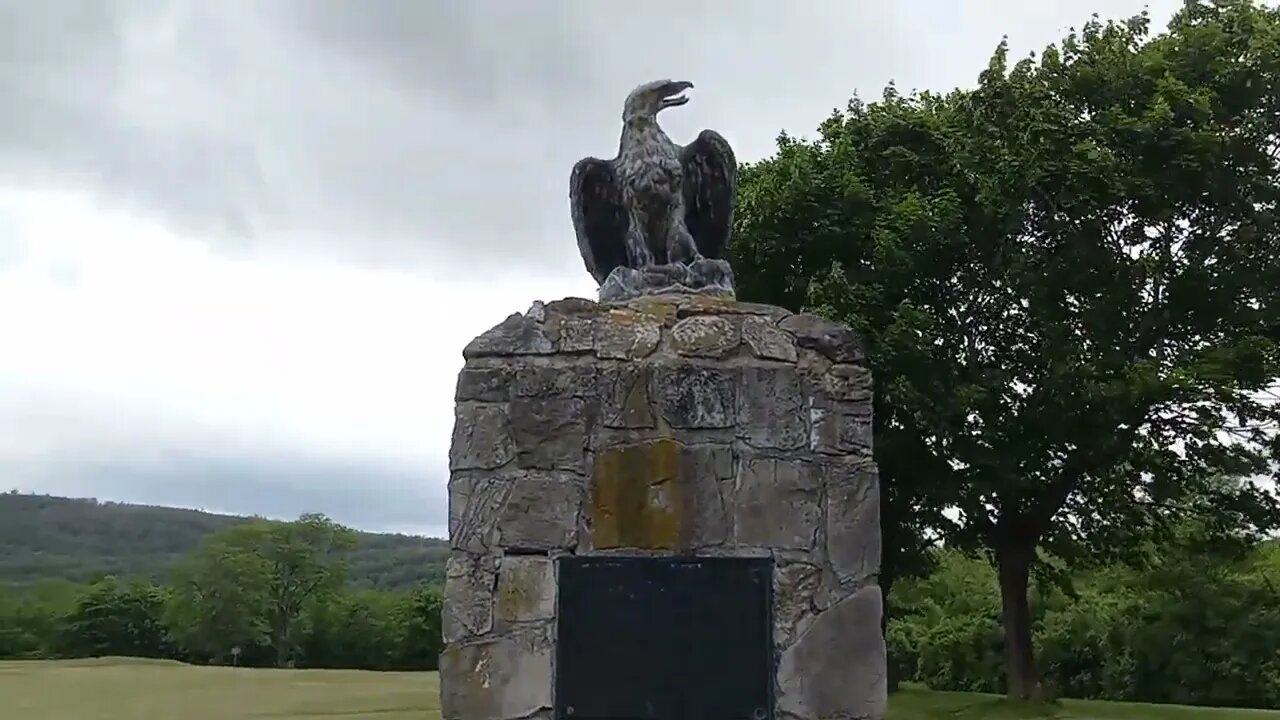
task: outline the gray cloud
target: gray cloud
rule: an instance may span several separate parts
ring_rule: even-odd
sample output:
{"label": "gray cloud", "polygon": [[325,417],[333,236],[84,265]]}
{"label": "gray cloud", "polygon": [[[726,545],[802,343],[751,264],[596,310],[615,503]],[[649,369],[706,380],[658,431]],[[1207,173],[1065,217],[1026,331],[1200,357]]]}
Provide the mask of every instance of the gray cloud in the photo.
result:
{"label": "gray cloud", "polygon": [[205,234],[221,242],[248,241],[305,251],[340,251],[351,258],[454,267],[476,256],[503,257],[547,271],[579,271],[567,215],[567,174],[573,161],[586,154],[612,154],[622,98],[634,84],[659,77],[686,77],[699,83],[695,103],[667,123],[678,138],[711,124],[721,129],[749,156],[768,150],[779,128],[803,116],[806,129],[847,98],[853,82],[879,87],[910,54],[883,40],[900,19],[879,5],[805,4],[781,14],[771,2],[656,2],[634,7],[594,2],[527,3],[495,0],[461,3],[396,0],[368,3],[317,0],[198,2],[194,0],[36,3],[0,0],[0,98],[0,170],[14,180],[39,179],[84,187],[162,217],[181,232]]}
{"label": "gray cloud", "polygon": [[[694,81],[693,102],[664,116],[664,127],[679,142],[710,126],[726,134],[744,160],[770,153],[779,129],[806,134],[854,92],[873,98],[892,79],[902,88],[947,89],[974,81],[1002,34],[1010,34],[1016,52],[1037,48],[1088,17],[1072,0],[872,3],[835,0],[785,4],[769,0],[653,0],[635,4],[588,0],[271,0],[0,0],[0,186],[81,190],[161,220],[179,234],[200,237],[228,251],[246,247],[395,266],[448,278],[478,262],[546,278],[582,271],[567,215],[567,182],[571,164],[584,155],[609,156],[615,151],[622,99],[639,82],[665,77]],[[444,526],[444,461],[329,460],[310,452],[305,432],[277,446],[245,446],[193,431],[175,439],[163,433],[181,419],[125,418],[102,399],[73,413],[0,406],[0,475],[27,489],[288,517],[314,510],[366,529]],[[0,211],[0,267],[20,260],[6,216]],[[1146,0],[1109,0],[1108,14],[1136,13]],[[58,281],[72,286],[77,279],[71,265],[49,268]],[[0,377],[0,394],[30,385],[25,377]],[[243,425],[255,427],[255,400],[246,394]],[[1177,3],[1158,0],[1158,21]],[[407,332],[429,332],[426,308],[422,325]]]}
{"label": "gray cloud", "polygon": [[[221,453],[204,448],[169,448],[142,462],[128,456],[41,461],[39,483],[13,483],[16,488],[68,496],[202,509],[212,512],[291,519],[308,512],[321,512],[343,524],[363,530],[443,535],[448,521],[443,477],[432,480],[428,474],[370,463],[321,459],[293,453]],[[16,480],[30,476],[31,468],[0,462],[0,476]]]}
{"label": "gray cloud", "polygon": [[[292,518],[307,512],[320,512],[351,526],[367,530],[442,535],[447,524],[447,462],[429,448],[424,451],[336,447],[324,433],[266,433],[192,420],[174,411],[70,392],[6,390],[0,376],[0,492],[15,489],[68,496],[195,508],[232,514]],[[252,421],[252,408],[246,408],[246,421]]]}

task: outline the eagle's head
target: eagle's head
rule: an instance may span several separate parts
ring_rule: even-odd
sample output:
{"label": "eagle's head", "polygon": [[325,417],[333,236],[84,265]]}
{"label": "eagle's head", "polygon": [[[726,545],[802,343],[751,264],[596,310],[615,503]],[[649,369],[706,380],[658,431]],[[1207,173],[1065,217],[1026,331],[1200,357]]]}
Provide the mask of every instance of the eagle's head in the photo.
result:
{"label": "eagle's head", "polygon": [[629,94],[624,104],[623,119],[628,120],[639,118],[654,118],[658,112],[666,108],[682,105],[688,102],[688,97],[680,94],[685,90],[693,87],[693,83],[685,81],[659,80],[640,85]]}

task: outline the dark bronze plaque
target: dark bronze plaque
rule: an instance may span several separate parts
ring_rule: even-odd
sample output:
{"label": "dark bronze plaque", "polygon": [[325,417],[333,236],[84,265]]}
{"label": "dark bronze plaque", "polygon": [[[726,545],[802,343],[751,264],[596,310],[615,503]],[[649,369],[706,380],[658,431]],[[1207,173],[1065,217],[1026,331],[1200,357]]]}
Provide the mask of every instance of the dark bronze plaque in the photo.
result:
{"label": "dark bronze plaque", "polygon": [[771,720],[774,665],[772,645],[772,561],[764,558],[563,557],[559,562],[555,694],[556,720]]}

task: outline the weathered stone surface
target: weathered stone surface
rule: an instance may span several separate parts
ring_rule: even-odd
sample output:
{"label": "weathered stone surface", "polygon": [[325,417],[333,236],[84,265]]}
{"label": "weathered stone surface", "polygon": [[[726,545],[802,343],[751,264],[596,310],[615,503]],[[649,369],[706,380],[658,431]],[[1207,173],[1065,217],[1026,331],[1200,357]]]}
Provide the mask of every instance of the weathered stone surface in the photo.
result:
{"label": "weathered stone surface", "polygon": [[855,464],[828,463],[824,467],[824,477],[826,488],[826,556],[838,583],[862,584],[871,580],[879,571],[882,547],[879,484],[875,466],[870,462]]}
{"label": "weathered stone surface", "polygon": [[544,551],[574,548],[577,543],[577,529],[585,488],[582,478],[570,472],[517,471],[510,475],[456,474],[449,482],[449,529],[451,548],[469,553],[487,553],[498,549]]}
{"label": "weathered stone surface", "polygon": [[677,318],[677,313],[681,304],[689,300],[689,296],[664,294],[640,297],[628,302],[625,307],[644,314],[664,328],[669,328],[674,325]]}
{"label": "weathered stone surface", "polygon": [[555,322],[555,327],[558,332],[557,350],[562,353],[585,353],[594,352],[597,322],[594,317],[556,317]]}
{"label": "weathered stone surface", "polygon": [[799,346],[816,350],[834,362],[841,363],[851,363],[863,360],[866,354],[861,341],[853,331],[846,327],[811,314],[799,314],[787,317],[780,321],[778,326],[794,335]]}
{"label": "weathered stone surface", "polygon": [[511,378],[509,369],[502,367],[479,367],[477,368],[465,368],[460,372],[456,386],[455,401],[504,402],[509,399]]}
{"label": "weathered stone surface", "polygon": [[518,466],[523,468],[585,472],[585,451],[587,444],[587,419],[584,402],[580,399],[536,398],[519,398],[510,403],[510,427]]}
{"label": "weathered stone surface", "polygon": [[731,492],[734,474],[733,450],[723,446],[707,445],[683,448],[681,457],[680,484],[682,496],[686,501],[680,543],[681,549],[702,549],[723,545],[732,539],[733,531],[732,515],[725,501],[726,491]]}
{"label": "weathered stone surface", "polygon": [[440,659],[442,720],[511,720],[527,717],[551,707],[552,677],[552,645],[548,626],[503,636],[489,641],[455,645],[446,648]]}
{"label": "weathered stone surface", "polygon": [[740,343],[739,331],[735,325],[722,317],[708,316],[695,316],[678,321],[671,330],[672,345],[678,354],[693,357],[722,357],[732,352]]}
{"label": "weathered stone surface", "polygon": [[448,484],[449,530],[451,548],[469,553],[485,553],[496,546],[497,520],[506,502],[510,483],[487,475],[454,473]]}
{"label": "weathered stone surface", "polygon": [[869,369],[861,365],[841,364],[832,366],[827,372],[824,378],[824,389],[827,395],[833,399],[852,402],[869,403],[872,398],[872,377]]}
{"label": "weathered stone surface", "polygon": [[597,454],[588,517],[592,532],[591,547],[595,549],[631,548],[655,550],[680,550],[721,545],[731,538],[731,516],[722,494],[722,485],[732,481],[733,460],[730,448],[713,446],[685,447],[671,439],[659,439],[650,442],[606,449]]}
{"label": "weathered stone surface", "polygon": [[817,395],[825,395],[826,390],[823,384],[825,375],[833,365],[829,359],[816,350],[797,347],[797,357],[796,368],[809,380],[816,380],[813,386]]}
{"label": "weathered stone surface", "polygon": [[737,372],[729,368],[674,364],[652,366],[652,398],[660,414],[670,426],[678,428],[731,428],[736,418]]}
{"label": "weathered stone surface", "polygon": [[741,545],[793,550],[811,550],[814,546],[817,532],[822,518],[821,502],[821,479],[807,463],[756,456],[746,456],[739,463],[736,496],[732,499],[735,515],[735,541]]}
{"label": "weathered stone surface", "polygon": [[781,307],[747,302],[740,302],[731,298],[701,295],[690,296],[666,296],[662,301],[675,304],[677,317],[681,318],[698,315],[719,315],[732,316],[755,315],[765,317],[775,322],[793,313]]}
{"label": "weathered stone surface", "polygon": [[507,556],[502,558],[497,578],[497,584],[495,617],[501,626],[537,620],[549,620],[555,615],[556,590],[553,560],[544,556]]}
{"label": "weathered stone surface", "polygon": [[563,299],[546,303],[545,307],[548,315],[555,316],[593,315],[601,311],[601,304],[585,298],[568,297]]}
{"label": "weathered stone surface", "polygon": [[583,481],[575,475],[561,472],[530,472],[510,480],[497,522],[497,543],[505,550],[542,551],[574,548],[577,543],[577,529],[585,492]]}
{"label": "weathered stone surface", "polygon": [[821,608],[817,606],[815,599],[819,593],[821,578],[821,569],[814,564],[794,562],[777,564],[774,573],[774,645],[780,649],[789,647]]}
{"label": "weathered stone surface", "polygon": [[753,355],[758,358],[788,362],[796,362],[797,354],[793,336],[777,327],[775,323],[768,318],[757,316],[750,316],[743,319],[741,329],[742,338]]}
{"label": "weathered stone surface", "polygon": [[526,398],[587,397],[596,395],[596,380],[597,368],[592,365],[525,365],[515,370],[512,390],[515,397]]}
{"label": "weathered stone surface", "polygon": [[816,452],[837,455],[856,454],[869,456],[871,452],[873,430],[870,409],[859,404],[840,403],[830,407],[813,406],[810,410],[811,433],[810,438],[810,448]]}
{"label": "weathered stone surface", "polygon": [[442,616],[443,637],[446,643],[453,643],[471,637],[487,634],[493,629],[493,604],[497,558],[493,556],[456,554],[450,557],[446,563],[446,580]]}
{"label": "weathered stone surface", "polygon": [[680,544],[684,505],[680,484],[682,449],[678,442],[668,439],[659,439],[647,443],[606,449],[596,454],[590,489],[591,494],[588,518],[591,529],[591,546],[597,550],[624,547],[658,550],[676,550]]}
{"label": "weathered stone surface", "polygon": [[501,323],[473,340],[463,349],[463,356],[467,359],[489,356],[541,355],[554,353],[554,343],[545,333],[540,323],[534,318],[516,313],[511,315]]}
{"label": "weathered stone surface", "polygon": [[647,365],[630,365],[616,368],[607,377],[604,383],[607,389],[602,419],[604,426],[612,428],[653,428],[655,422],[650,400],[649,391],[650,372]]}
{"label": "weathered stone surface", "polygon": [[451,547],[441,675],[444,720],[550,720],[551,637],[556,609],[555,557],[565,552],[766,557],[774,560],[774,645],[779,654],[777,716],[785,720],[854,720],[883,710],[884,647],[878,631],[879,595],[869,596],[880,568],[879,489],[871,454],[871,377],[855,334],[821,319],[712,296],[669,294],[603,304],[580,299],[538,304],[476,340],[457,384],[458,414],[450,456],[449,521]]}
{"label": "weathered stone surface", "polygon": [[491,469],[501,467],[514,459],[516,450],[511,434],[511,427],[501,407],[480,405],[460,404],[455,408],[455,422],[450,452],[450,470]]}
{"label": "weathered stone surface", "polygon": [[752,447],[792,450],[803,447],[809,439],[810,434],[807,422],[809,415],[800,376],[793,368],[784,366],[744,367],[741,377],[737,423],[739,435]]}
{"label": "weathered stone surface", "polygon": [[880,629],[882,606],[879,588],[871,584],[817,615],[792,646],[782,653],[777,673],[777,709],[779,713],[803,718],[880,719],[886,714],[887,694],[885,646]]}
{"label": "weathered stone surface", "polygon": [[651,315],[623,309],[614,309],[595,323],[595,349],[598,357],[625,360],[641,359],[651,354],[657,347],[661,338],[661,323]]}

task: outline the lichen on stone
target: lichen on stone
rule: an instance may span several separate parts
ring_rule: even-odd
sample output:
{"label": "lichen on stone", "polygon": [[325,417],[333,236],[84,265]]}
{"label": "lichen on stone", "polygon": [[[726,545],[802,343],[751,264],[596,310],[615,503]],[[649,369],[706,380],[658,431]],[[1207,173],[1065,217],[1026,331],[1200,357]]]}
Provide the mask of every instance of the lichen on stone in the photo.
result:
{"label": "lichen on stone", "polygon": [[575,298],[541,304],[512,316],[468,345],[457,385],[449,485],[450,577],[446,585],[446,649],[441,659],[442,704],[446,719],[514,720],[550,714],[551,655],[555,628],[555,559],[564,553],[771,557],[775,563],[773,625],[778,661],[777,713],[793,720],[877,717],[884,648],[876,643],[880,553],[879,480],[872,455],[872,377],[857,333],[822,318],[715,296],[674,293],[607,303]]}
{"label": "lichen on stone", "polygon": [[588,521],[592,531],[592,546],[597,549],[609,549],[627,547],[650,550],[676,550],[679,546],[684,505],[680,485],[681,447],[678,442],[668,439],[657,439],[644,444],[614,448],[597,453],[592,473]]}

